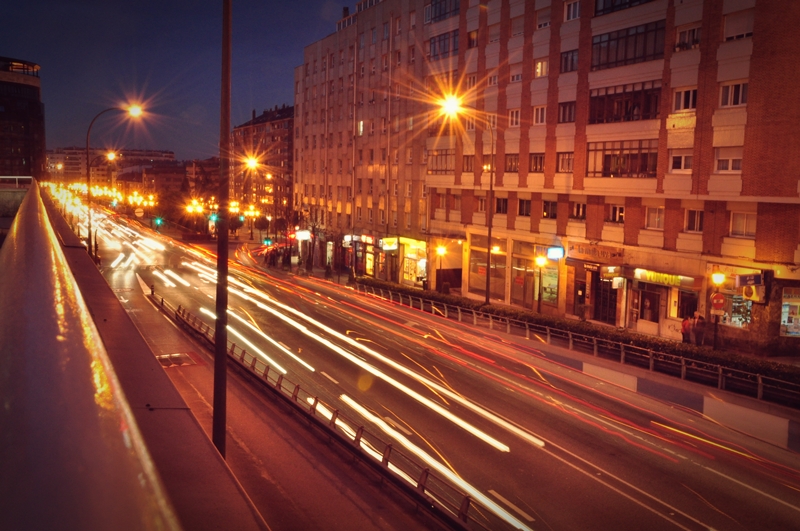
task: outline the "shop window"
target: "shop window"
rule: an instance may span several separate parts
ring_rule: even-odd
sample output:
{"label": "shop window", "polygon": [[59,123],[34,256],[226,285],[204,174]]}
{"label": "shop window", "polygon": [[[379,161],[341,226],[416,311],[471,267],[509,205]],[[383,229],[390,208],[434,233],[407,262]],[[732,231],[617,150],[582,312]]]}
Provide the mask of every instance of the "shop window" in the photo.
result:
{"label": "shop window", "polygon": [[783,288],[782,298],[781,319],[781,323],[780,332],[781,336],[787,336],[800,337],[800,288]]}

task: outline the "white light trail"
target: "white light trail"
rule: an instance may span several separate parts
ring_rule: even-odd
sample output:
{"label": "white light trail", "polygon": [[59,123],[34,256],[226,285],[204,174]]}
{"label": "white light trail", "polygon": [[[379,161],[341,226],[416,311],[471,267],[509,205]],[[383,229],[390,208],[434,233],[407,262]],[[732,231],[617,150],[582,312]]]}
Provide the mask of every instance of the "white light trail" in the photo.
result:
{"label": "white light trail", "polygon": [[125,257],[125,254],[121,252],[118,256],[112,263],[110,267],[112,268],[116,268],[122,261]]}
{"label": "white light trail", "polygon": [[131,253],[129,256],[128,260],[124,263],[123,267],[127,267],[131,266],[134,262],[138,262],[137,258],[135,254],[136,253]]}
{"label": "white light trail", "polygon": [[141,238],[139,241],[141,244],[150,249],[156,251],[163,251],[167,248],[162,244],[150,238]]}
{"label": "white light trail", "polygon": [[[240,333],[229,325],[225,328],[240,339],[266,362],[269,367],[275,369],[286,375],[288,371],[279,364],[273,360],[265,353]],[[199,312],[209,315],[216,321],[216,314],[202,307]]]}
{"label": "white light trail", "polygon": [[477,500],[485,507],[490,510],[496,515],[517,529],[524,530],[530,530],[527,526],[476,488],[462,479],[423,450],[410,441],[401,433],[392,428],[382,419],[369,411],[346,395],[338,397],[346,404],[358,411],[362,416],[376,425],[383,431],[399,442],[411,452],[425,462],[440,475],[445,477],[452,483],[459,486],[473,498]]}
{"label": "white light trail", "polygon": [[475,413],[503,428],[539,448],[544,448],[545,442],[534,436],[518,426],[504,419],[434,381],[425,377],[369,348],[365,345],[319,322],[297,310],[279,302],[264,293],[248,287],[245,292],[255,294],[273,304],[297,316],[339,339],[379,360],[400,372],[418,381],[466,407]]}
{"label": "white light trail", "polygon": [[176,280],[186,287],[190,287],[190,283],[171,270],[164,270],[164,274]]}
{"label": "white light trail", "polygon": [[177,285],[171,281],[163,274],[159,271],[156,270],[152,273],[159,278],[164,282],[167,287],[177,287]]}
{"label": "white light trail", "polygon": [[251,329],[254,332],[271,343],[282,352],[294,359],[305,367],[310,371],[314,372],[315,370],[312,366],[297,356],[291,351],[283,345],[260,330],[254,325],[232,311],[233,310],[228,309],[228,314],[235,318]]}
{"label": "white light trail", "polygon": [[510,452],[509,447],[471,424],[453,414],[445,408],[396,380],[350,352],[340,347],[329,340],[311,331],[305,326],[284,315],[273,308],[265,305],[242,292],[233,288],[229,288],[230,292],[252,302],[261,308],[269,312],[313,339],[321,343],[371,374],[391,385],[430,409],[438,413],[466,431],[502,452]]}

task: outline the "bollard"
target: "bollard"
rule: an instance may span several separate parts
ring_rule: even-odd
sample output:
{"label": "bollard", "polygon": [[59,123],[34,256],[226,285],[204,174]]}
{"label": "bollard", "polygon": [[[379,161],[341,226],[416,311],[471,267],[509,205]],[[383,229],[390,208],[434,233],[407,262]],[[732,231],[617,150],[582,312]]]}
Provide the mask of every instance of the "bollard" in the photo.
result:
{"label": "bollard", "polygon": [[381,463],[383,466],[388,467],[390,456],[392,449],[392,443],[388,443],[385,448],[383,454],[382,458]]}

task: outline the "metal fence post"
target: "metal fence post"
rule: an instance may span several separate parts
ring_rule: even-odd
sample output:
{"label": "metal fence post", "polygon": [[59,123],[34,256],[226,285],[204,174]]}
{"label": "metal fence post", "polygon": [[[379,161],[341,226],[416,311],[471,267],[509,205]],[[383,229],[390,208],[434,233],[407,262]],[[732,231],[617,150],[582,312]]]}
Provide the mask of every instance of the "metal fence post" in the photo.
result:
{"label": "metal fence post", "polygon": [[551,334],[550,327],[546,327],[546,342],[547,344],[551,344]]}
{"label": "metal fence post", "polygon": [[493,330],[493,318],[491,314],[489,314],[489,329],[492,330]]}
{"label": "metal fence post", "polygon": [[419,492],[424,494],[427,480],[429,473],[429,468],[424,468],[421,473],[417,488],[418,488]]}
{"label": "metal fence post", "polygon": [[623,364],[625,363],[625,345],[622,343],[620,343],[620,363]]}
{"label": "metal fence post", "polygon": [[598,355],[598,348],[597,339],[595,336],[593,339],[593,356],[597,357]]}
{"label": "metal fence post", "polygon": [[473,326],[477,326],[477,316],[475,311],[473,308],[472,312],[473,316]]}
{"label": "metal fence post", "polygon": [[686,365],[685,358],[681,357],[681,379],[684,380],[686,379]]}
{"label": "metal fence post", "polygon": [[392,449],[392,443],[388,443],[385,448],[383,454],[381,462],[384,466],[388,467],[388,464],[390,460],[390,456]]}
{"label": "metal fence post", "polygon": [[461,308],[459,307],[457,307],[458,317],[458,322],[461,322],[462,320],[462,315]]}
{"label": "metal fence post", "polygon": [[718,365],[718,389],[723,390],[724,388],[724,381],[723,370],[721,365]]}
{"label": "metal fence post", "polygon": [[509,319],[507,319],[506,324],[507,324],[506,328],[506,332],[507,334],[511,334],[511,320]]}
{"label": "metal fence post", "polygon": [[569,350],[573,350],[573,335],[571,331],[568,331],[568,339],[569,343],[568,344],[568,348]]}
{"label": "metal fence post", "polygon": [[529,323],[526,322],[525,325],[525,335],[526,339],[530,340],[530,330]]}
{"label": "metal fence post", "polygon": [[649,369],[652,373],[654,370],[654,361],[655,359],[653,350],[649,350]]}
{"label": "metal fence post", "polygon": [[762,400],[763,398],[763,379],[761,375],[756,375],[757,377],[757,396],[758,400]]}
{"label": "metal fence post", "polygon": [[444,306],[444,318],[447,319],[448,317],[448,306],[446,303]]}
{"label": "metal fence post", "polygon": [[462,501],[460,509],[459,508],[458,518],[464,522],[468,522],[468,513],[470,506],[471,502],[471,498],[469,495],[465,495]]}

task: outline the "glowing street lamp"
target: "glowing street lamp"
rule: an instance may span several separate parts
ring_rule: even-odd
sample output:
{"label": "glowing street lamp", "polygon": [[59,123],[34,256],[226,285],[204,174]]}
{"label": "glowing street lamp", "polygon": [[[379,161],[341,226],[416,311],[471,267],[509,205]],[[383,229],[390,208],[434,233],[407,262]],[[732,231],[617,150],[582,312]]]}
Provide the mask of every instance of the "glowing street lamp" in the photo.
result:
{"label": "glowing street lamp", "polygon": [[90,156],[90,135],[92,127],[96,120],[104,114],[113,111],[127,112],[130,117],[138,117],[142,115],[142,108],[137,105],[132,105],[126,108],[120,107],[113,107],[105,109],[96,115],[91,121],[87,131],[85,155],[87,174],[87,197],[88,235],[87,239],[89,255],[96,260],[96,250],[92,244],[91,202],[92,198],[91,181]]}
{"label": "glowing street lamp", "polygon": [[442,285],[441,276],[442,264],[442,260],[447,251],[445,246],[438,246],[436,250],[439,260],[437,276],[437,291],[442,291],[441,287]]}
{"label": "glowing street lamp", "polygon": [[[494,204],[493,194],[494,172],[494,159],[495,143],[493,122],[490,119],[487,124],[490,135],[490,160],[489,164],[485,164],[482,169],[490,172],[489,181],[489,187],[487,201],[487,260],[485,294],[485,304],[489,306],[490,302],[492,251],[492,228]],[[467,109],[476,110],[472,107],[468,107],[463,104],[462,98],[454,94],[448,94],[439,100],[440,115],[452,120],[465,113]]]}

